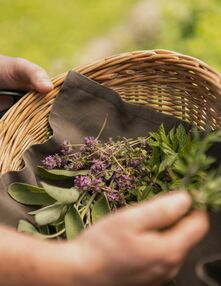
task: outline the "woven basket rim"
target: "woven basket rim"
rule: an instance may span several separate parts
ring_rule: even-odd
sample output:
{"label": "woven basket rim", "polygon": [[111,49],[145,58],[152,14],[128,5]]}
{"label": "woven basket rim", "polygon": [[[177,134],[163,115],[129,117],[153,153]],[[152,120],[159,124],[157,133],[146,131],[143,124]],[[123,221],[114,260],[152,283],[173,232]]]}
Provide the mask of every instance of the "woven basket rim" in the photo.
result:
{"label": "woven basket rim", "polygon": [[[143,98],[136,104],[143,104],[160,111],[177,117],[186,116],[191,120],[199,122],[200,126],[204,126],[206,119],[210,117],[213,119],[213,126],[221,126],[221,74],[204,62],[194,57],[177,52],[163,49],[157,49],[155,50],[144,50],[120,53],[115,55],[112,55],[72,69],[100,83],[112,88],[116,91],[127,101],[134,103],[134,90],[130,91],[127,89],[132,85],[139,85],[147,80],[149,82],[154,81],[156,85],[160,83],[163,89],[165,85],[168,85],[167,93],[159,96],[156,100],[154,97],[156,94],[149,95],[149,89],[152,87],[142,85],[143,90],[136,96]],[[35,91],[30,91],[24,96],[4,115],[0,121],[0,142],[1,146],[0,155],[0,172],[8,170],[17,169],[19,164],[16,160],[20,160],[22,155],[27,147],[34,144],[43,142],[46,132],[39,129],[46,129],[47,123],[47,117],[50,111],[52,104],[62,85],[68,72],[65,72],[52,78],[54,89],[50,92],[43,96]],[[204,93],[204,97],[196,95],[192,97],[187,93],[185,89],[191,90],[194,93],[196,82]],[[169,96],[172,89],[169,85],[171,83],[174,89],[180,88],[181,95]],[[156,72],[162,72],[158,79],[156,75],[152,76],[148,69],[151,68]],[[186,107],[186,100],[188,104],[192,104],[191,110],[187,112]],[[181,87],[183,79],[188,79]],[[173,104],[177,104],[180,106],[174,108]],[[145,92],[150,98],[144,97]],[[208,103],[209,108],[205,108]],[[215,114],[218,109],[218,115]],[[127,96],[127,92],[131,93]],[[218,99],[219,106],[216,101]],[[125,89],[125,82],[127,86]]]}

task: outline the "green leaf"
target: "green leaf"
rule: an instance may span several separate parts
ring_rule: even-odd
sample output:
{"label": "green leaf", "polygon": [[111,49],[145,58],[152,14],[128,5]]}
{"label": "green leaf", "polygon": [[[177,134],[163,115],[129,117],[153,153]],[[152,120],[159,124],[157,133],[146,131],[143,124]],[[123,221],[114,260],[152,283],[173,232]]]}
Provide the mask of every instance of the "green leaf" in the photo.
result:
{"label": "green leaf", "polygon": [[110,207],[107,199],[105,195],[104,194],[100,194],[99,198],[97,199],[92,208],[92,214],[91,212],[92,217],[92,221],[93,223],[97,221],[109,213],[110,213]]}
{"label": "green leaf", "polygon": [[51,223],[56,222],[60,217],[62,212],[63,206],[56,204],[43,208],[36,213],[35,218],[36,223],[39,225],[47,225]]}
{"label": "green leaf", "polygon": [[50,234],[49,235],[41,234],[32,224],[27,221],[23,220],[20,220],[17,228],[19,232],[22,232],[33,235],[41,239],[46,239],[55,238],[61,235],[65,232],[65,229],[63,229],[60,231],[56,233]]}
{"label": "green leaf", "polygon": [[157,141],[161,141],[161,137],[159,133],[157,132],[149,132],[150,137],[155,140]]}
{"label": "green leaf", "polygon": [[35,215],[43,211],[43,210],[47,210],[47,209],[52,207],[53,206],[61,206],[61,203],[56,202],[56,203],[49,205],[33,211],[27,213],[30,215]]}
{"label": "green leaf", "polygon": [[37,169],[38,172],[42,177],[53,180],[66,180],[79,175],[86,175],[88,174],[88,170],[81,170],[77,171],[65,170],[56,169],[48,170],[42,167],[43,166],[38,166]]}
{"label": "green leaf", "polygon": [[162,143],[161,148],[164,154],[171,156],[169,155],[175,155],[176,154],[172,148],[168,145],[164,143]]}
{"label": "green leaf", "polygon": [[19,220],[18,226],[17,229],[19,232],[22,232],[34,235],[35,236],[41,237],[41,235],[38,231],[32,224],[27,221],[23,220]]}
{"label": "green leaf", "polygon": [[46,193],[47,193],[56,200],[61,203],[66,204],[72,203],[76,202],[79,197],[79,191],[75,188],[74,187],[70,188],[63,188],[47,184],[48,183],[42,182],[41,183],[42,185]]}
{"label": "green leaf", "polygon": [[163,172],[164,171],[169,167],[172,166],[175,161],[177,157],[177,154],[174,154],[169,156],[161,162],[159,166],[159,173]]}
{"label": "green leaf", "polygon": [[169,141],[166,134],[164,127],[164,126],[165,125],[161,124],[159,129],[158,132],[160,136],[163,143],[169,145]]}
{"label": "green leaf", "polygon": [[168,136],[169,136],[170,141],[170,145],[175,152],[177,152],[177,150],[179,143],[176,137],[175,132],[175,128],[172,128],[170,131]]}
{"label": "green leaf", "polygon": [[155,148],[155,146],[152,150],[152,154],[148,163],[151,165],[149,166],[152,166],[160,164],[161,154],[159,148]]}
{"label": "green leaf", "polygon": [[152,147],[159,147],[160,145],[160,143],[159,142],[154,140],[151,138],[147,138],[147,140],[146,140],[149,146]]}
{"label": "green leaf", "polygon": [[176,129],[176,137],[179,143],[179,150],[182,150],[186,145],[188,141],[188,136],[184,127],[182,127],[184,126],[180,124]]}
{"label": "green leaf", "polygon": [[20,183],[14,183],[9,186],[8,192],[13,199],[20,203],[28,205],[45,205],[49,204],[54,203],[54,199],[46,193],[44,189],[39,187],[33,186],[28,184]]}
{"label": "green leaf", "polygon": [[146,187],[143,192],[142,195],[141,201],[150,199],[156,195],[155,192],[154,187],[152,186],[146,186]]}
{"label": "green leaf", "polygon": [[65,222],[66,236],[68,240],[72,240],[75,239],[84,228],[84,224],[78,212],[74,206],[73,207],[69,209],[65,216]]}

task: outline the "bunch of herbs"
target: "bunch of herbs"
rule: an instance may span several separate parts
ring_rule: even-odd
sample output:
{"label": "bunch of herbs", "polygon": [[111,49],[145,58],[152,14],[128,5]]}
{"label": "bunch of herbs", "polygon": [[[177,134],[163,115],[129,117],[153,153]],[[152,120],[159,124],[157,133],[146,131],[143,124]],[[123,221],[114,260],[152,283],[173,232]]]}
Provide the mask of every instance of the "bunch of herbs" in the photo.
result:
{"label": "bunch of herbs", "polygon": [[[41,238],[59,238],[73,239],[86,227],[92,224],[110,212],[124,206],[147,200],[159,194],[175,190],[185,190],[191,194],[193,202],[193,208],[217,210],[221,207],[221,174],[220,169],[212,170],[211,167],[215,160],[206,154],[213,144],[221,141],[221,131],[210,132],[202,137],[198,131],[187,132],[182,125],[175,127],[166,133],[162,124],[157,132],[150,132],[147,136],[134,139],[122,138],[115,140],[110,139],[105,143],[94,137],[85,137],[83,144],[72,144],[66,140],[62,145],[59,153],[49,155],[42,160],[42,165],[37,168],[42,179],[40,187],[19,183],[14,183],[9,186],[9,194],[18,202],[26,205],[39,206],[41,208],[28,213],[34,217],[36,224],[35,226],[24,220],[19,220],[18,231],[28,232]],[[68,183],[69,187],[56,186],[57,181],[60,185]]]}

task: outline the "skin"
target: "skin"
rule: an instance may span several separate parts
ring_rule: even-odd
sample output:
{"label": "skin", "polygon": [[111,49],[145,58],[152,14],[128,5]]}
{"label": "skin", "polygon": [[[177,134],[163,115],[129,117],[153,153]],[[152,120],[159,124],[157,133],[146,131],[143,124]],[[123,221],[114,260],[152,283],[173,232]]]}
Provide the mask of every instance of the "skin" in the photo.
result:
{"label": "skin", "polygon": [[[53,89],[53,85],[49,78],[47,74],[42,68],[37,65],[30,62],[25,59],[20,58],[16,58],[0,55],[0,90],[21,90],[28,91],[34,89],[42,93],[46,93]],[[9,96],[0,96],[0,111],[10,107],[13,102],[12,98]]]}
{"label": "skin", "polygon": [[[0,252],[1,256],[0,263],[0,282],[2,286],[28,285],[37,286],[114,286],[161,285],[176,275],[188,251],[201,240],[208,230],[208,219],[206,213],[198,211],[190,212],[191,200],[186,192],[174,192],[153,199],[147,202],[130,207],[124,208],[108,216],[83,232],[77,239],[72,242],[42,241],[33,237],[19,233],[5,226],[0,226]],[[0,89],[20,89],[24,90],[35,89],[43,93],[50,91],[53,87],[46,73],[39,67],[25,60],[0,56]],[[0,107],[4,103],[0,100]]]}

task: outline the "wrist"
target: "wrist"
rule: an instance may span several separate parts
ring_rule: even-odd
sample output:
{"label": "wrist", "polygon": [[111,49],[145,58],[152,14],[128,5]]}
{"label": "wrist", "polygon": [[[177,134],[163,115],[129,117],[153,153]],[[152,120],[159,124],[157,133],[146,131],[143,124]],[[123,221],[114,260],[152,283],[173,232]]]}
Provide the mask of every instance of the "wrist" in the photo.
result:
{"label": "wrist", "polygon": [[[47,270],[43,275],[43,280],[47,282],[47,285],[60,286],[82,286],[86,285],[83,281],[87,273],[86,273],[80,253],[79,248],[75,243],[65,242],[47,242],[46,249],[44,259],[40,258],[41,262],[39,263],[45,265],[46,269],[48,269],[48,265],[50,265],[50,274]],[[53,280],[52,282],[51,277]]]}

